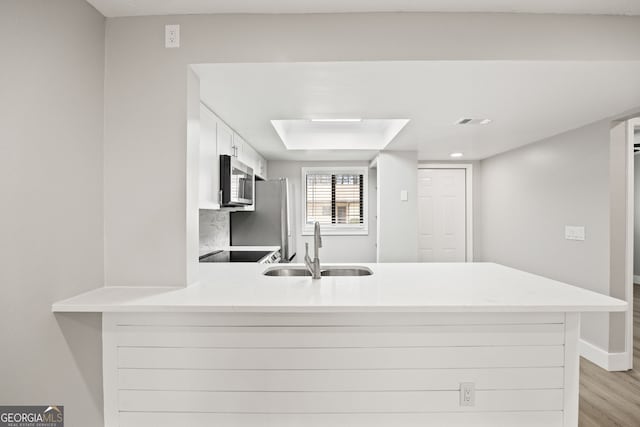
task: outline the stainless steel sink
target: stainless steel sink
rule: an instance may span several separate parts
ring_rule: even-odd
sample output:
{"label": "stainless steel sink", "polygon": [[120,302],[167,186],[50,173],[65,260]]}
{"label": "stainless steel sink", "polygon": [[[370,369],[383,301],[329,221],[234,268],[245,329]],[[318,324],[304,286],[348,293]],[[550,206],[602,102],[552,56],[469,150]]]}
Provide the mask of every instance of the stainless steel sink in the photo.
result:
{"label": "stainless steel sink", "polygon": [[337,267],[333,268],[329,268],[321,270],[321,276],[368,276],[374,274],[371,270],[365,267]]}
{"label": "stainless steel sink", "polygon": [[[321,272],[321,276],[368,276],[373,274],[371,269],[364,267],[354,267],[347,266],[343,267],[330,267],[322,268]],[[262,273],[267,276],[287,277],[304,276],[311,276],[311,274],[306,267],[273,267]]]}
{"label": "stainless steel sink", "polygon": [[298,276],[311,276],[311,273],[305,268],[297,268],[293,267],[287,268],[280,268],[276,267],[276,268],[269,269],[262,273],[263,275],[270,276],[289,277]]}

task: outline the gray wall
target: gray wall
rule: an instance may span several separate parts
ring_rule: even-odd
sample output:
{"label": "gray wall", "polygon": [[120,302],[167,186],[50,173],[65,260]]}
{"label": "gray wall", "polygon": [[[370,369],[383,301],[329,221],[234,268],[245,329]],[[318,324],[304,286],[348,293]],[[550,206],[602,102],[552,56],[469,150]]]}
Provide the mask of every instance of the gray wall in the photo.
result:
{"label": "gray wall", "polygon": [[[378,262],[416,262],[418,251],[418,231],[417,178],[417,151],[383,151],[378,156],[377,164],[378,190],[379,203],[377,212],[378,220],[377,224],[378,228],[377,257]],[[400,195],[403,190],[408,191],[408,201],[401,201]]]}
{"label": "gray wall", "polygon": [[[609,119],[599,122],[481,161],[481,251],[483,260],[497,262],[609,295]],[[609,350],[609,314],[584,314],[582,321],[582,338],[605,350]],[[583,242],[564,240],[564,225],[585,225],[587,239]]]}
{"label": "gray wall", "polygon": [[[390,13],[373,14],[259,15],[199,15],[116,18],[107,20],[105,126],[105,278],[107,285],[184,285],[189,282],[188,271],[198,266],[187,266],[187,252],[195,253],[198,249],[198,233],[187,233],[189,219],[197,218],[197,204],[185,206],[189,162],[185,148],[186,123],[187,65],[194,63],[299,61],[481,59],[494,60],[577,60],[640,59],[640,17],[616,17],[544,15]],[[181,24],[182,46],[178,49],[164,49],[163,44],[164,24]]]}
{"label": "gray wall", "polygon": [[[376,228],[375,224],[376,218],[376,175],[375,170],[369,170],[368,193],[369,201],[368,208],[369,230],[368,235],[360,235],[338,236],[327,235],[323,236],[323,247],[320,252],[320,262],[376,262]],[[313,254],[313,236],[302,236],[303,212],[303,190],[301,172],[301,167],[348,166],[368,166],[369,162],[310,162],[288,161],[268,161],[268,172],[269,178],[288,178],[292,193],[292,210],[295,221],[297,237],[296,244],[297,255],[293,262],[303,262],[305,241],[310,244],[311,257]]]}
{"label": "gray wall", "polygon": [[102,425],[102,400],[100,316],[96,314],[53,315],[50,308],[53,302],[103,285],[103,212],[102,173],[104,45],[104,18],[83,0],[3,0],[0,4],[0,32],[3,41],[0,45],[0,193],[3,199],[0,214],[0,284],[2,291],[0,302],[0,404],[60,404],[65,406],[66,425],[73,427]]}

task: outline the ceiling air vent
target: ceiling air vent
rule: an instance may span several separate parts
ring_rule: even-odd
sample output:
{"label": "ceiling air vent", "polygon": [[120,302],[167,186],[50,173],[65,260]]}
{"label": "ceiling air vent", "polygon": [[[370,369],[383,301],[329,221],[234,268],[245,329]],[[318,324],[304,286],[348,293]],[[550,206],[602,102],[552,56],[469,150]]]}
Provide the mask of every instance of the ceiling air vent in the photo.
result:
{"label": "ceiling air vent", "polygon": [[460,118],[456,123],[456,124],[463,125],[486,125],[492,122],[490,119],[482,118],[477,119],[471,118]]}

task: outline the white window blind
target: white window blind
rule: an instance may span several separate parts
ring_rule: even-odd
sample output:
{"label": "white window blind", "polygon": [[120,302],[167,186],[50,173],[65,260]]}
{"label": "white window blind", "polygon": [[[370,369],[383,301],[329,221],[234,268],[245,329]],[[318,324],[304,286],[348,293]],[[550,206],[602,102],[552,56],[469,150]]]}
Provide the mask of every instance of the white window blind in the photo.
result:
{"label": "white window blind", "polygon": [[305,216],[304,220],[305,228],[312,227],[315,222],[320,222],[324,230],[332,229],[345,231],[350,229],[361,231],[366,228],[365,220],[366,168],[362,170],[337,171],[317,170],[308,169],[304,174],[305,190]]}

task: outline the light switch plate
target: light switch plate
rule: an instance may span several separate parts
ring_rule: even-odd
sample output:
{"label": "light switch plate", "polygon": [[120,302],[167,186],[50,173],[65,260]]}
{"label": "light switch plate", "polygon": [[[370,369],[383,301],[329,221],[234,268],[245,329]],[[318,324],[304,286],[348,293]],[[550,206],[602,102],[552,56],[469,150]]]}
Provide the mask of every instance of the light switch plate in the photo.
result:
{"label": "light switch plate", "polygon": [[165,25],[165,48],[178,48],[180,45],[180,25]]}
{"label": "light switch plate", "polygon": [[585,227],[583,226],[565,226],[565,239],[568,240],[584,241],[585,239]]}
{"label": "light switch plate", "polygon": [[403,201],[408,201],[408,191],[406,190],[401,190],[400,195],[400,200]]}

